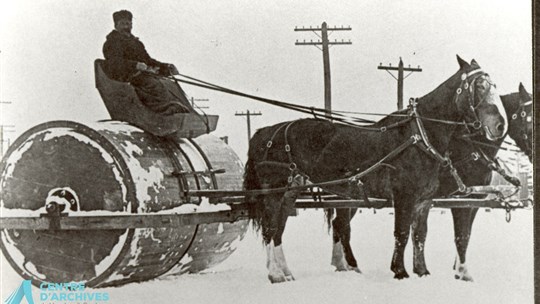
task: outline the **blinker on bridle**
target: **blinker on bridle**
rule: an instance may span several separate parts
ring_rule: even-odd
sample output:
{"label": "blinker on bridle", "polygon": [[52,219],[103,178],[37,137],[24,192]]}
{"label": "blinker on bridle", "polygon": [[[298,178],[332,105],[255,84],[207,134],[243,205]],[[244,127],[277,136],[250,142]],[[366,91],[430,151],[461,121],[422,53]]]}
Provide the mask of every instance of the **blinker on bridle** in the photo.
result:
{"label": "blinker on bridle", "polygon": [[[476,130],[480,130],[483,126],[476,112],[476,110],[485,99],[485,97],[480,100],[478,104],[474,105],[475,94],[475,87],[477,79],[485,76],[488,77],[490,76],[481,69],[477,69],[461,75],[461,84],[456,91],[456,96],[455,103],[457,104],[459,100],[459,97],[464,90],[469,92],[468,98],[469,108],[472,112],[475,120],[472,124],[466,124],[471,126]],[[490,85],[486,93],[489,91],[494,84],[487,79],[486,80]],[[472,78],[469,85],[468,79]]]}
{"label": "blinker on bridle", "polygon": [[514,120],[517,119],[519,115],[524,121],[526,117],[527,119],[527,113],[524,108],[527,106],[532,104],[532,100],[529,101],[524,103],[521,103],[517,110],[513,113],[511,117],[513,121]]}
{"label": "blinker on bridle", "polygon": [[[520,105],[516,111],[511,115],[511,119],[514,120],[521,118],[521,125],[526,126],[528,122],[529,117],[525,109],[526,106],[532,105],[532,100],[522,103],[520,101]],[[529,144],[527,132],[522,129],[521,130],[522,136],[525,143],[526,149],[525,154],[530,155],[528,154],[532,153],[532,149]]]}

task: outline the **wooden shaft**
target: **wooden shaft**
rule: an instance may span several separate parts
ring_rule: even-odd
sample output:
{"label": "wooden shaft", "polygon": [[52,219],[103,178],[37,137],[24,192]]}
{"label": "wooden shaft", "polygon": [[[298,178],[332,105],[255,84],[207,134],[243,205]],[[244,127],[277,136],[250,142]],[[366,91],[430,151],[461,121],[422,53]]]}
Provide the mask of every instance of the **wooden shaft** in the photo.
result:
{"label": "wooden shaft", "polygon": [[[0,217],[0,229],[39,230],[100,230],[146,228],[171,227],[222,222],[231,222],[249,218],[249,204],[245,203],[231,205],[231,210],[212,212],[205,212],[181,214],[140,214],[93,216],[52,216],[30,217]],[[295,208],[300,209],[316,208],[320,209],[339,208],[393,208],[392,200],[370,198],[368,202],[361,200],[338,199],[318,201],[303,199],[296,201]],[[432,208],[481,208],[506,209],[506,205],[499,201],[487,199],[466,199],[462,200],[452,199],[435,199],[432,203]],[[516,209],[526,207],[524,203],[511,207]]]}

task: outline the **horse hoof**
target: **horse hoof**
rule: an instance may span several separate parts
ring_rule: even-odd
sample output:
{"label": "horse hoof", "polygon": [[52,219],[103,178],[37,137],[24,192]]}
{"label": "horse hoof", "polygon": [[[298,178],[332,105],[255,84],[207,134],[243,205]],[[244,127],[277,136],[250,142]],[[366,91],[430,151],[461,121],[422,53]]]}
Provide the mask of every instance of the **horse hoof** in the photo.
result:
{"label": "horse hoof", "polygon": [[467,275],[457,275],[457,274],[453,277],[455,277],[455,279],[464,281],[469,282],[474,282],[473,278],[471,277],[473,276]]}
{"label": "horse hoof", "polygon": [[335,272],[340,272],[353,271],[357,273],[362,273],[360,269],[357,267],[347,266],[345,267],[336,267]]}
{"label": "horse hoof", "polygon": [[414,271],[418,276],[419,277],[426,277],[430,275],[430,272],[426,269],[425,269],[421,271]]}
{"label": "horse hoof", "polygon": [[416,274],[420,277],[426,277],[430,275],[430,272],[426,270],[424,273],[418,273]]}
{"label": "horse hoof", "polygon": [[473,278],[472,277],[469,273],[467,268],[465,265],[461,265],[457,270],[455,273],[455,279],[456,279],[468,282],[473,282]]}
{"label": "horse hoof", "polygon": [[272,284],[278,283],[282,283],[287,281],[286,277],[284,276],[274,276],[268,275],[268,278]]}
{"label": "horse hoof", "polygon": [[394,278],[400,280],[407,278],[409,278],[409,276],[407,272],[405,271],[397,273],[396,272]]}
{"label": "horse hoof", "polygon": [[285,277],[286,281],[295,281],[295,279],[293,275],[288,275]]}

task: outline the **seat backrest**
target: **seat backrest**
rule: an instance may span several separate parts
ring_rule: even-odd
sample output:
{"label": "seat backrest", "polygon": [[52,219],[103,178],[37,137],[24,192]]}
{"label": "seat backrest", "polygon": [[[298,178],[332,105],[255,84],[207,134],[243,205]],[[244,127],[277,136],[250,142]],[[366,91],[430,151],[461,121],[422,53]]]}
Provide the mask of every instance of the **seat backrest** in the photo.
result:
{"label": "seat backrest", "polygon": [[136,106],[135,104],[140,103],[134,88],[129,83],[117,81],[112,79],[107,76],[104,70],[104,60],[100,59],[96,59],[94,64],[95,70],[95,77],[96,87],[101,96],[110,115],[113,120],[124,120],[124,115],[123,113],[127,103],[133,104],[132,106]]}
{"label": "seat backrest", "polygon": [[[109,78],[104,71],[104,60],[98,59],[94,62],[95,70],[95,77],[96,87],[112,119],[127,122],[155,135],[160,136],[173,135],[183,137],[195,137],[215,130],[217,125],[218,115],[207,115],[203,116],[197,113],[193,109],[192,113],[180,113],[172,115],[163,115],[152,111],[141,103],[137,95],[133,86],[128,83],[114,80]],[[185,97],[185,95],[181,88],[171,81],[167,85],[168,89],[176,89],[179,95]]]}

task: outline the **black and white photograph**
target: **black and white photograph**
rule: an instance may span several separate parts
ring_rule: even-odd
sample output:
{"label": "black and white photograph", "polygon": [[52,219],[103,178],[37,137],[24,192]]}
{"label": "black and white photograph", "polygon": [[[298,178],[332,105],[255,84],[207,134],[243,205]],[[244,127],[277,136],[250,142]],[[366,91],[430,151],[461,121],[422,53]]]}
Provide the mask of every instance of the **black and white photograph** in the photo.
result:
{"label": "black and white photograph", "polygon": [[0,302],[8,304],[102,304],[183,303],[187,304],[360,303],[453,303],[535,303],[534,99],[534,0],[471,0],[439,1],[403,0],[353,1],[169,0],[67,1],[0,0]]}

